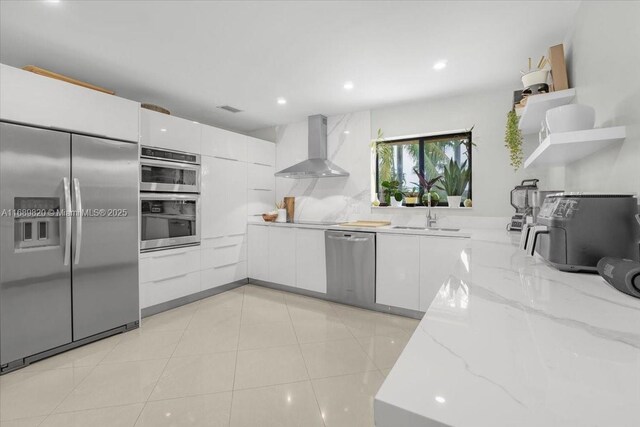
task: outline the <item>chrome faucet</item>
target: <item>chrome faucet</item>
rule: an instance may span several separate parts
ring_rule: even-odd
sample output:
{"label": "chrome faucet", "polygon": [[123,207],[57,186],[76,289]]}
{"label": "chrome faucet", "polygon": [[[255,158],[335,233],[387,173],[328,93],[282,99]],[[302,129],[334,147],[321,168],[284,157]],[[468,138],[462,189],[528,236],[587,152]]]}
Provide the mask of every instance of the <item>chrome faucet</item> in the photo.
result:
{"label": "chrome faucet", "polygon": [[432,227],[437,225],[437,215],[434,213],[432,217],[431,212],[431,208],[429,205],[426,218],[426,228],[432,228]]}

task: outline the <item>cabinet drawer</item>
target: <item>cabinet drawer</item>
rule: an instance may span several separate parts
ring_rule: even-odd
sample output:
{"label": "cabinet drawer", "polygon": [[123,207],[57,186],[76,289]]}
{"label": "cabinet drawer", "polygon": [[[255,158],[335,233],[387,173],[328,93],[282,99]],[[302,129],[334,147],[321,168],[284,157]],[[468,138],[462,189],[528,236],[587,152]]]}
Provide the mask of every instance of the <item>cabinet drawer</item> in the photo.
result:
{"label": "cabinet drawer", "polygon": [[203,270],[201,273],[201,290],[206,290],[247,278],[247,265],[245,261],[241,261],[236,263]]}
{"label": "cabinet drawer", "polygon": [[199,292],[201,288],[200,283],[200,272],[198,271],[186,274],[182,274],[155,281],[143,283],[141,285],[141,307],[144,308],[148,307]]}
{"label": "cabinet drawer", "polygon": [[200,247],[185,249],[178,249],[146,253],[141,255],[140,264],[140,282],[142,283],[160,280],[182,274],[189,273],[200,270]]}
{"label": "cabinet drawer", "polygon": [[255,190],[275,190],[275,178],[274,173],[275,171],[273,167],[249,163],[248,166],[248,188]]}
{"label": "cabinet drawer", "polygon": [[240,261],[245,261],[247,257],[247,246],[245,240],[245,235],[237,236],[226,236],[222,238],[214,239],[209,240],[202,249],[201,254],[201,269],[206,269],[236,263]]}

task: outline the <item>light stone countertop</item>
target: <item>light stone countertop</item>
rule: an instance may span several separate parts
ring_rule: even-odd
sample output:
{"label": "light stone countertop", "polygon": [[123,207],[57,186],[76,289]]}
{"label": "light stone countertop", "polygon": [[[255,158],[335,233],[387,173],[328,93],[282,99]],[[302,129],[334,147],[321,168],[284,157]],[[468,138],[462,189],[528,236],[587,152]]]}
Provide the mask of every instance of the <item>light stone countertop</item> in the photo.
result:
{"label": "light stone countertop", "polygon": [[[457,266],[443,285],[376,396],[374,406],[376,427],[420,426],[487,427],[582,427],[591,426],[640,427],[640,300],[617,291],[597,275],[560,272],[537,257],[530,257],[518,249],[519,234],[496,229],[463,229],[449,235],[470,238]],[[255,222],[267,226],[348,230],[419,235],[448,235],[426,230],[404,230],[385,227],[356,229],[324,225]]]}

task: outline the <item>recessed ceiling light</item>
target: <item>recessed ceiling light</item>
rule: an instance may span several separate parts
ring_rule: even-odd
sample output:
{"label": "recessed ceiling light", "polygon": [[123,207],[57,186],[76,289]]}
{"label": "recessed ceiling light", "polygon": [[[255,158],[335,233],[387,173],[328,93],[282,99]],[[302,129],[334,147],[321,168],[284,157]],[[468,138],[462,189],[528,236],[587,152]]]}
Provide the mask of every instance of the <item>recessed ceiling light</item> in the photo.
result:
{"label": "recessed ceiling light", "polygon": [[56,4],[60,3],[60,0],[45,0],[45,3]]}
{"label": "recessed ceiling light", "polygon": [[447,67],[447,60],[439,60],[433,65],[433,69],[436,70],[441,70]]}
{"label": "recessed ceiling light", "polygon": [[344,89],[348,90],[352,90],[354,87],[354,86],[353,82],[349,81],[348,81],[344,83]]}
{"label": "recessed ceiling light", "polygon": [[446,402],[446,399],[444,397],[440,396],[436,396],[435,399],[437,402],[442,404]]}
{"label": "recessed ceiling light", "polygon": [[349,130],[345,130],[344,133],[344,134],[348,134],[346,135],[350,134],[350,131]]}
{"label": "recessed ceiling light", "polygon": [[160,130],[161,132],[165,132],[168,130],[165,128],[161,128]]}
{"label": "recessed ceiling light", "polygon": [[281,97],[277,99],[277,103],[280,105],[283,105],[287,103],[287,100],[284,98]]}

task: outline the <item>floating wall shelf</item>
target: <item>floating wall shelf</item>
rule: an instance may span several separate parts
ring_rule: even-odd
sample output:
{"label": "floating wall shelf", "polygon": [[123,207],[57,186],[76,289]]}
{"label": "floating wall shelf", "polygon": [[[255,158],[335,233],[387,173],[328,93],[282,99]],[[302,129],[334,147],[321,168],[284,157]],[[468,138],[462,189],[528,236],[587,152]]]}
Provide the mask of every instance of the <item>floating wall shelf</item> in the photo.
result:
{"label": "floating wall shelf", "polygon": [[573,100],[576,94],[575,89],[568,89],[560,91],[552,92],[545,94],[533,95],[529,97],[520,117],[519,122],[519,128],[523,134],[531,134],[538,133],[541,126],[541,122],[545,119],[546,111],[552,108],[568,104]]}
{"label": "floating wall shelf", "polygon": [[626,130],[624,126],[617,127],[601,128],[570,132],[550,134],[525,161],[524,166],[526,168],[534,166],[559,165],[567,164],[596,152],[610,145],[623,140],[626,136]]}

